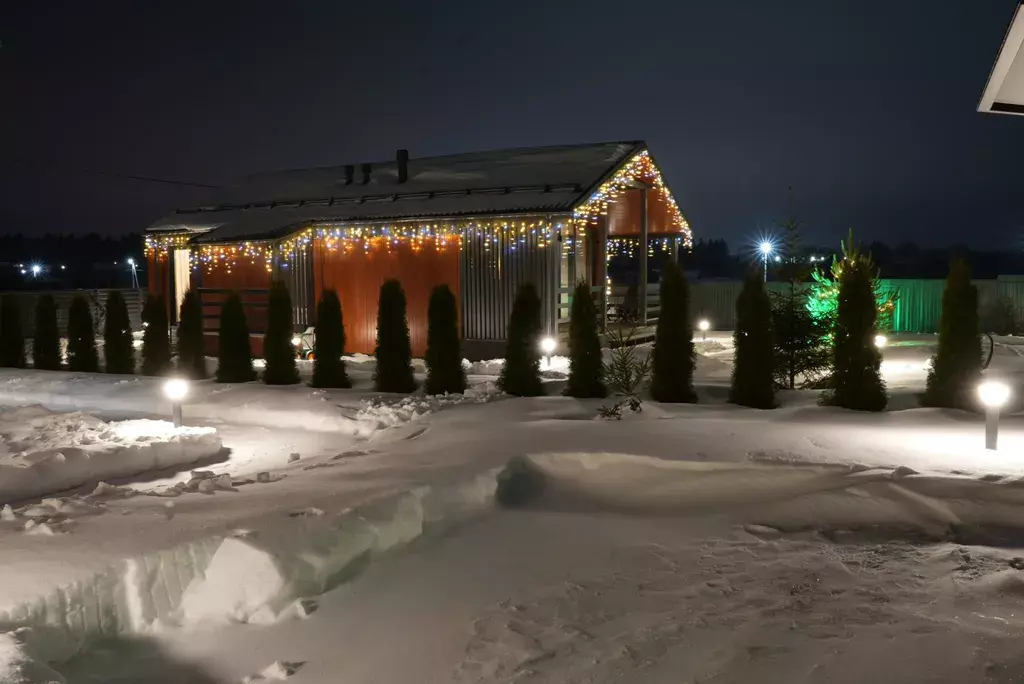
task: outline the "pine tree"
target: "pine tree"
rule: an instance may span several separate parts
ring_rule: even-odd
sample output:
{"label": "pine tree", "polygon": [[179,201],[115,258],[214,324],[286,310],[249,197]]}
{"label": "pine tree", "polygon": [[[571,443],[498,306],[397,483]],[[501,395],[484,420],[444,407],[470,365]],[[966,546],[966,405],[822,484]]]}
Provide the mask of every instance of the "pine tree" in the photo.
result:
{"label": "pine tree", "polygon": [[68,316],[67,336],[68,340],[67,355],[69,371],[86,372],[98,372],[98,357],[95,342],[95,336],[92,317],[89,305],[86,299],[81,296],[75,296],[71,303]]}
{"label": "pine tree", "polygon": [[35,323],[33,339],[33,368],[43,370],[60,370],[61,366],[60,343],[56,304],[52,295],[42,294],[37,301],[35,311]]}
{"label": "pine tree", "polygon": [[164,297],[151,294],[146,299],[142,312],[143,328],[143,337],[141,373],[148,376],[159,376],[167,372],[171,366],[171,355],[167,314]]}
{"label": "pine tree", "polygon": [[880,374],[881,354],[875,343],[877,310],[872,284],[873,264],[869,255],[862,254],[853,246],[839,281],[838,305],[834,336],[832,387],[823,398],[826,403],[857,410],[884,411],[887,401],[885,386]]}
{"label": "pine tree", "polygon": [[252,366],[252,355],[250,338],[245,311],[240,296],[235,292],[231,292],[222,304],[218,335],[218,365],[216,373],[216,382],[227,383],[249,382],[256,378]]}
{"label": "pine tree", "polygon": [[773,374],[774,352],[772,329],[772,311],[771,302],[763,286],[761,274],[751,271],[746,278],[743,289],[736,303],[736,326],[733,334],[735,354],[735,359],[731,382],[730,402],[755,408],[768,409],[776,407]]}
{"label": "pine tree", "polygon": [[377,327],[376,364],[374,375],[375,390],[383,392],[409,393],[416,389],[411,362],[411,347],[409,330],[406,315],[406,297],[399,280],[392,279],[384,282],[380,289]]}
{"label": "pine tree", "polygon": [[933,358],[923,399],[925,404],[931,406],[967,409],[975,407],[974,393],[981,374],[981,347],[979,331],[978,300],[977,287],[972,284],[970,269],[966,262],[958,259],[951,263],[946,286],[943,295],[937,355]]}
{"label": "pine tree", "polygon": [[292,320],[292,310],[290,296],[285,281],[275,279],[271,284],[268,303],[268,321],[266,333],[264,337],[264,355],[266,366],[263,375],[263,383],[270,385],[285,385],[299,383],[299,378],[296,360],[296,350],[292,342],[295,331]]}
{"label": "pine tree", "polygon": [[194,379],[204,379],[206,375],[205,342],[203,320],[203,309],[200,293],[196,290],[190,288],[185,294],[181,305],[177,335],[177,365],[179,371]]}
{"label": "pine tree", "polygon": [[341,304],[336,291],[332,288],[323,291],[317,307],[317,316],[315,329],[314,360],[312,386],[320,388],[350,388],[351,384],[346,372],[343,356],[346,338]]}
{"label": "pine tree", "polygon": [[25,368],[26,364],[25,353],[25,345],[22,324],[20,307],[12,294],[0,298],[0,367]]}
{"label": "pine tree", "polygon": [[106,303],[106,313],[104,321],[104,369],[106,373],[129,374],[134,373],[135,365],[132,331],[126,302],[120,292],[113,289],[108,295]]}
{"label": "pine tree", "polygon": [[513,304],[507,331],[505,362],[499,377],[498,385],[500,389],[508,394],[518,396],[538,396],[544,394],[540,376],[540,354],[539,345],[542,328],[541,319],[541,302],[535,286],[531,283],[524,283],[519,289]]}
{"label": "pine tree", "polygon": [[462,364],[462,357],[458,321],[457,300],[447,284],[435,286],[431,294],[428,309],[428,331],[426,356],[427,374],[424,391],[429,395],[449,393],[455,394],[464,393],[466,386],[465,374]]}
{"label": "pine tree", "polygon": [[570,361],[569,374],[565,394],[579,398],[602,398],[607,396],[607,389],[603,381],[603,365],[597,318],[597,310],[588,284],[581,280],[574,289],[570,311],[570,324],[568,345]]}
{"label": "pine tree", "polygon": [[786,284],[784,289],[771,294],[774,352],[773,364],[775,381],[778,386],[795,390],[798,380],[813,382],[826,374],[831,361],[828,340],[834,320],[816,317],[810,306],[812,289],[806,282],[812,270],[803,260],[800,253],[800,232],[801,224],[795,216],[792,199],[790,195],[788,219],[781,226],[783,237],[780,249],[783,259],[775,272],[777,280]]}
{"label": "pine tree", "polygon": [[677,264],[670,262],[664,271],[661,284],[661,305],[656,330],[652,361],[651,395],[654,400],[667,403],[696,402],[697,398],[693,388],[692,378],[695,364],[695,352],[692,339],[692,327],[689,320],[689,289],[683,273]]}

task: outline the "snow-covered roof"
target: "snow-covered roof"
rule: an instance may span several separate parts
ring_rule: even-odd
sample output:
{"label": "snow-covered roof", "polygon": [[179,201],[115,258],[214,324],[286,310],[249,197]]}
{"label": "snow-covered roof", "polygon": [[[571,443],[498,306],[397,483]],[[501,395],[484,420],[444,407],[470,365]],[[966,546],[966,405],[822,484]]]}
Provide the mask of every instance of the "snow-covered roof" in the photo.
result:
{"label": "snow-covered roof", "polygon": [[[281,237],[313,222],[374,221],[396,219],[567,212],[588,198],[600,182],[647,146],[641,140],[580,145],[525,148],[408,159],[408,179],[400,183],[398,160],[370,163],[369,181],[364,184],[362,164],[252,174],[236,185],[218,192],[204,206],[180,209],[149,226],[149,231],[216,228],[194,240],[198,243]],[[351,182],[346,182],[346,170],[351,176]]]}
{"label": "snow-covered roof", "polygon": [[1005,35],[1004,40],[988,78],[978,109],[983,112],[1024,115],[1024,0],[1019,0],[1016,10]]}

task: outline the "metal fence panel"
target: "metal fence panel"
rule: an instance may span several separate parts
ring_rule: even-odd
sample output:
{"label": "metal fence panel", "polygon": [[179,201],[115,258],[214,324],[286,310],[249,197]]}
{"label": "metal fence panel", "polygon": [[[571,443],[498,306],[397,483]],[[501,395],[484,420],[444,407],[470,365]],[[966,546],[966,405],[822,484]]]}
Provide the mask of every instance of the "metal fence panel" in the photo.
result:
{"label": "metal fence panel", "polygon": [[66,330],[69,307],[74,297],[81,296],[89,303],[96,335],[101,337],[105,314],[106,299],[109,293],[116,290],[121,293],[126,303],[132,330],[142,330],[142,310],[146,295],[146,289],[124,288],[112,288],[108,289],[43,291],[9,291],[0,293],[0,298],[11,298],[16,301],[20,311],[23,334],[29,338],[34,336],[35,310],[38,299],[46,293],[54,298],[57,310],[58,331],[63,335]]}
{"label": "metal fence panel", "polygon": [[504,340],[513,300],[520,285],[531,281],[537,288],[542,304],[542,319],[546,329],[553,329],[558,299],[557,288],[558,245],[542,234],[506,234],[500,231],[494,234],[469,234],[463,240],[460,258],[460,287],[462,302],[463,337],[467,340],[496,341]]}

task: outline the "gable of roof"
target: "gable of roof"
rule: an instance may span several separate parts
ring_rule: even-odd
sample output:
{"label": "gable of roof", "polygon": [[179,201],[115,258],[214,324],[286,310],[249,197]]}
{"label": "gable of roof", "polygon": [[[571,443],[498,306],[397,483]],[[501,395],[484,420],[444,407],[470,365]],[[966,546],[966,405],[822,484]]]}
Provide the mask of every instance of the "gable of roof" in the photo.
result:
{"label": "gable of roof", "polygon": [[369,182],[363,184],[361,165],[355,165],[353,182],[346,183],[346,166],[339,166],[253,174],[235,186],[217,193],[204,206],[178,210],[151,225],[148,231],[215,229],[196,238],[197,243],[282,237],[312,222],[355,222],[420,218],[568,212],[589,197],[596,187],[636,154],[647,148],[641,140],[580,145],[524,148],[413,159],[408,160],[408,180],[399,183],[397,161],[370,164]]}

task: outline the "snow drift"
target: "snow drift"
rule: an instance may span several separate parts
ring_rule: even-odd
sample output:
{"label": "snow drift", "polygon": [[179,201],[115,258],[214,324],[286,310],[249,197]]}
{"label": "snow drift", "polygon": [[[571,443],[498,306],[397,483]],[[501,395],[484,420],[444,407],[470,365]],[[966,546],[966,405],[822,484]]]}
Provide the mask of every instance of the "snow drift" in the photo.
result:
{"label": "snow drift", "polygon": [[169,421],[133,420],[118,422],[106,422],[85,413],[55,413],[37,405],[10,410],[0,411],[0,504],[19,501],[30,497],[57,492],[107,479],[130,476],[148,471],[189,464],[218,453],[223,446],[215,429],[204,427],[175,427]]}

